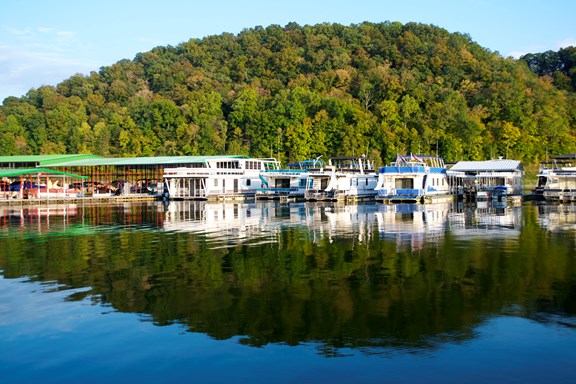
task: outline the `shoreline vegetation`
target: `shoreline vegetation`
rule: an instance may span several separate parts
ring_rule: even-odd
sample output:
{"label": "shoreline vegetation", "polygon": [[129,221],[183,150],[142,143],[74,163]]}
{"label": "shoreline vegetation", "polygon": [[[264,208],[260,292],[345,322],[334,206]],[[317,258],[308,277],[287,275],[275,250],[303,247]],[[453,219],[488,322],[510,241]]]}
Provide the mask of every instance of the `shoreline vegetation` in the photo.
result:
{"label": "shoreline vegetation", "polygon": [[187,41],[175,46],[160,46],[86,75],[76,74],[54,86],[41,86],[20,97],[7,97],[0,107],[0,155],[88,153],[113,157],[244,154],[253,157],[275,157],[284,164],[322,155],[325,159],[338,154],[365,154],[380,166],[388,163],[399,153],[437,154],[449,163],[464,160],[483,160],[501,157],[521,160],[528,170],[552,154],[573,153],[576,140],[576,77],[575,72],[576,50],[573,46],[559,51],[525,55],[521,59],[505,58],[478,45],[469,35],[449,32],[436,26],[414,23],[383,22],[350,25],[324,24],[301,26],[295,23],[246,29],[236,35],[227,33]]}

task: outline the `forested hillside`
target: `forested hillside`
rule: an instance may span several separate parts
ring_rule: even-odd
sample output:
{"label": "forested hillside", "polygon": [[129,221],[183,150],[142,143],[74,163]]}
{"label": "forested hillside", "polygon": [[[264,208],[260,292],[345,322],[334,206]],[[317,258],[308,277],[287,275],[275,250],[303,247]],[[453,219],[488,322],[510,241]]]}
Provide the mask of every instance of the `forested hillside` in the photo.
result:
{"label": "forested hillside", "polygon": [[547,155],[576,151],[576,100],[573,87],[557,86],[558,78],[546,73],[537,74],[531,71],[526,61],[503,57],[480,46],[468,36],[430,25],[383,22],[346,26],[335,24],[270,26],[247,29],[237,35],[226,34],[190,40],[177,46],[159,47],[87,75],[75,75],[55,86],[44,86],[30,90],[23,98],[8,97],[0,108],[0,154],[90,153],[109,156],[195,155],[238,154],[279,157],[282,162],[300,160],[318,156],[348,155],[365,153],[381,164],[395,157],[397,152],[438,153],[448,161],[475,160],[504,156],[530,162],[540,161]]}
{"label": "forested hillside", "polygon": [[520,59],[526,62],[532,71],[541,76],[548,76],[552,77],[554,83],[558,88],[567,90],[572,92],[576,91],[576,47],[561,48],[558,52],[550,51],[539,53],[532,53],[524,55]]}

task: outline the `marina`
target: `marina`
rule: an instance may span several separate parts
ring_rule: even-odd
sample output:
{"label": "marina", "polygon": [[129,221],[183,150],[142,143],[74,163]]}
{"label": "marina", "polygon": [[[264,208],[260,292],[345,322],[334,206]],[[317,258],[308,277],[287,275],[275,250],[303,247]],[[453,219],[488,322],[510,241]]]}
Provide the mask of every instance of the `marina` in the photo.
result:
{"label": "marina", "polygon": [[4,379],[10,382],[114,381],[120,377],[139,382],[192,380],[201,382],[278,381],[278,370],[284,371],[282,382],[297,382],[304,377],[316,381],[331,377],[330,382],[378,382],[385,375],[409,382],[431,381],[444,383],[446,374],[459,378],[469,375],[496,382],[506,382],[512,373],[517,380],[530,383],[535,377],[569,383],[576,339],[573,291],[576,272],[572,258],[576,220],[576,205],[503,205],[456,202],[435,204],[313,202],[169,200],[86,205],[1,206],[0,215],[0,362]]}
{"label": "marina", "polygon": [[44,155],[0,157],[0,204],[24,204],[36,202],[55,203],[78,202],[89,204],[116,201],[178,200],[235,200],[332,201],[353,202],[363,200],[389,204],[405,203],[420,204],[456,201],[497,201],[513,204],[537,200],[559,203],[570,203],[576,200],[575,172],[569,155],[553,157],[553,162],[542,164],[537,185],[531,193],[523,194],[523,167],[519,161],[503,159],[471,162],[465,161],[446,165],[440,157],[409,154],[405,156],[398,155],[396,161],[374,171],[374,163],[366,157],[337,156],[324,163],[320,158],[292,163],[283,168],[278,160],[271,158],[252,158],[241,155],[219,156],[181,156],[130,158],[106,158],[90,155]]}

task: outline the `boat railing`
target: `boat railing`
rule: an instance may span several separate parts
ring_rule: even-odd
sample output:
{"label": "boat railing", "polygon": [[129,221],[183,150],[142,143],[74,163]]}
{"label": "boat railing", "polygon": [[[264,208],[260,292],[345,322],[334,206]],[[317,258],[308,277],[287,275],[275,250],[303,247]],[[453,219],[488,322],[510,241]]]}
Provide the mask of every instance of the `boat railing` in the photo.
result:
{"label": "boat railing", "polygon": [[409,196],[419,196],[424,194],[424,190],[422,189],[396,189],[394,193],[392,193],[396,195]]}
{"label": "boat railing", "polygon": [[426,166],[424,165],[387,165],[389,166],[380,167],[379,172],[380,173],[422,173],[426,172]]}
{"label": "boat railing", "polygon": [[270,187],[268,188],[257,188],[256,190],[257,194],[258,192],[262,193],[269,192],[286,193],[298,191],[300,189],[297,187]]}
{"label": "boat railing", "polygon": [[378,195],[381,196],[405,196],[416,197],[424,195],[425,193],[424,189],[408,189],[404,188],[402,189],[392,188],[390,189],[382,189],[378,190]]}

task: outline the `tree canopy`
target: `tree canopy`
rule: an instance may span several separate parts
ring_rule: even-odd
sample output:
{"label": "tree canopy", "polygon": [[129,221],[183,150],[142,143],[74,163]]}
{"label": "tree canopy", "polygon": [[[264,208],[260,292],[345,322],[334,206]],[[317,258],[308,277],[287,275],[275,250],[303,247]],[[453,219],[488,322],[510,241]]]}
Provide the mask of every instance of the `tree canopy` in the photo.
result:
{"label": "tree canopy", "polygon": [[158,47],[86,75],[77,74],[54,86],[42,86],[21,97],[7,97],[0,108],[0,152],[4,155],[66,153],[90,153],[107,156],[195,155],[234,154],[278,157],[283,163],[318,156],[366,154],[381,164],[390,160],[399,152],[437,153],[448,161],[475,160],[505,156],[535,163],[547,155],[574,152],[576,115],[574,48],[525,56],[521,59],[505,58],[478,45],[468,35],[448,32],[436,26],[414,23],[382,22],[345,25],[325,23],[312,26],[293,23],[246,29],[236,35],[227,33],[188,41],[175,46]]}

